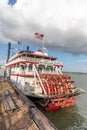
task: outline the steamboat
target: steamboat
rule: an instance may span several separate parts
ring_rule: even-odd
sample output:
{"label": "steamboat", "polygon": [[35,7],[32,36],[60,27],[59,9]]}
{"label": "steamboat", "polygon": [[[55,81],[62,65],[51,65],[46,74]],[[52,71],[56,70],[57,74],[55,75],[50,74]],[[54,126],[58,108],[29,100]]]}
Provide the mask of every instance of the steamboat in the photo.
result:
{"label": "steamboat", "polygon": [[[72,79],[69,75],[62,73],[63,63],[59,62],[56,57],[52,56],[49,56],[47,51],[43,49],[39,49],[36,51],[30,51],[28,46],[26,50],[24,50],[20,51],[16,54],[7,60],[6,66],[6,70],[7,76],[16,87],[24,94],[32,99],[38,99],[39,104],[43,106],[46,110],[46,111],[51,110],[59,109],[60,108],[72,106],[74,105],[76,100],[76,96],[84,92],[85,91],[77,87]],[[10,47],[10,44],[9,45]]]}

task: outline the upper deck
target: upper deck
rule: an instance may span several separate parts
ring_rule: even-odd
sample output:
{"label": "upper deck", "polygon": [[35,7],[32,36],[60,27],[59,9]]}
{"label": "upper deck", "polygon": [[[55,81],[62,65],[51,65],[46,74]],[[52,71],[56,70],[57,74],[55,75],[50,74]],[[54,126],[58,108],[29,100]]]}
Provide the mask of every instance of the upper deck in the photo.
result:
{"label": "upper deck", "polygon": [[63,63],[58,61],[57,62],[57,58],[52,56],[48,56],[47,53],[43,53],[43,51],[39,50],[35,52],[27,51],[22,51],[15,55],[11,58],[9,59],[7,64],[5,65],[8,66],[13,64],[22,63],[28,63],[37,64],[41,63],[44,64],[48,64],[56,66],[60,66],[63,67]]}

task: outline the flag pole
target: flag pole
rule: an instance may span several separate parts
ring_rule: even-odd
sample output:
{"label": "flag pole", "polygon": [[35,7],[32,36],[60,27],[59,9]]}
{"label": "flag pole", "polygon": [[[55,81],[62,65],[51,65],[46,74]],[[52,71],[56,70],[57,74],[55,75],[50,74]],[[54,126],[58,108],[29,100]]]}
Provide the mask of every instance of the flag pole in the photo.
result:
{"label": "flag pole", "polygon": [[44,53],[44,36],[42,42],[42,48]]}
{"label": "flag pole", "polygon": [[44,47],[45,49],[44,45],[45,43],[44,40],[45,42],[44,36],[43,34],[42,45],[42,49],[44,54]]}

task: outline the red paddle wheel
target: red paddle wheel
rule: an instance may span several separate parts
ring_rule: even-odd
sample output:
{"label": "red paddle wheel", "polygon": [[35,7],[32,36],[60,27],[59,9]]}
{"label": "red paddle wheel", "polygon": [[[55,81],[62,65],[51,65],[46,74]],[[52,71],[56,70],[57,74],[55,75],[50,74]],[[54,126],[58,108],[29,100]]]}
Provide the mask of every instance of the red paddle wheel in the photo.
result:
{"label": "red paddle wheel", "polygon": [[43,74],[39,77],[41,77],[42,83],[46,92],[46,94],[50,96],[49,100],[45,99],[44,98],[42,102],[39,103],[44,106],[45,106],[46,110],[49,111],[47,110],[52,110],[61,108],[71,106],[73,106],[76,100],[76,98],[72,96],[69,96],[73,93],[74,89],[73,85],[71,84],[75,81],[72,81],[70,76],[62,74],[61,75],[53,74]]}
{"label": "red paddle wheel", "polygon": [[50,101],[48,105],[46,107],[46,111],[58,109],[65,107],[73,106],[76,100],[77,99],[73,97],[67,98],[68,97],[64,98],[63,97],[61,98],[54,98],[50,99]]}

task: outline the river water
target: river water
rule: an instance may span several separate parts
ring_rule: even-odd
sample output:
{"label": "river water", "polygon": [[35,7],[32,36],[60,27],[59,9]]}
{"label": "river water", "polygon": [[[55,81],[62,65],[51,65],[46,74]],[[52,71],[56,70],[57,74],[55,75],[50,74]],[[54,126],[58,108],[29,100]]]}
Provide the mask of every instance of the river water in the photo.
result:
{"label": "river water", "polygon": [[87,74],[73,73],[69,73],[76,83],[77,86],[85,90],[86,92],[85,94],[80,94],[82,95],[77,96],[77,100],[75,105],[73,107],[63,108],[59,110],[51,111],[46,112],[43,108],[39,107],[39,108],[47,117],[58,129],[59,130],[87,130],[87,78]]}

